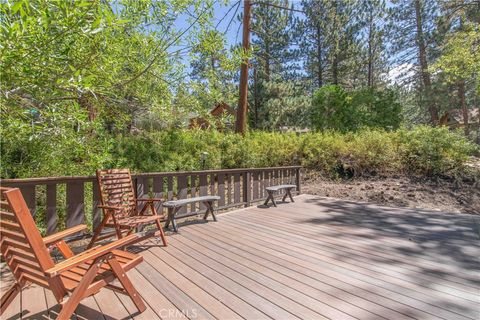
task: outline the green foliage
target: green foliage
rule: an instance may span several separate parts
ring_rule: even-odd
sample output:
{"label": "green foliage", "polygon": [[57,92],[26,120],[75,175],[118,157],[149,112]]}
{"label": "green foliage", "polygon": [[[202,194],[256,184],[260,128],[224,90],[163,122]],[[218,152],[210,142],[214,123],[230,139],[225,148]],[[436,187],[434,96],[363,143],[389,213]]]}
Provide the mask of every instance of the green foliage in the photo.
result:
{"label": "green foliage", "polygon": [[[8,139],[2,139],[1,148],[2,157],[1,172],[3,178],[74,175],[92,175],[97,168],[128,167],[137,172],[176,171],[227,168],[282,166],[298,164],[318,170],[328,177],[343,177],[404,172],[408,174],[433,175],[453,175],[462,173],[464,163],[468,156],[480,150],[459,134],[443,128],[417,127],[412,130],[385,131],[376,129],[362,129],[354,133],[341,133],[337,131],[313,132],[300,135],[255,131],[250,132],[244,138],[232,133],[223,133],[213,130],[173,130],[158,132],[143,132],[133,135],[113,135],[105,131],[94,136],[87,134],[91,127],[81,125],[57,131],[50,128],[38,129],[33,136],[29,125],[23,126],[17,123],[2,127],[2,135]],[[208,152],[204,164],[201,160],[202,152]]]}
{"label": "green foliage", "polygon": [[[32,107],[40,110],[47,107],[56,108],[58,113],[67,112],[71,105],[76,102],[90,113],[89,118],[100,118],[108,127],[122,130],[131,127],[138,118],[146,118],[152,121],[159,119],[167,126],[175,124],[184,114],[192,111],[189,105],[174,105],[177,92],[188,92],[177,88],[185,77],[181,52],[172,50],[173,46],[182,45],[180,35],[195,34],[189,44],[198,48],[207,48],[219,39],[205,36],[213,8],[213,1],[191,0],[147,1],[143,0],[101,1],[48,1],[44,0],[24,1],[0,1],[0,75],[2,85],[0,98],[3,106],[22,112]],[[198,16],[190,29],[179,30],[174,26],[178,16],[186,13]],[[171,112],[175,106],[181,112]]]}
{"label": "green foliage", "polygon": [[351,101],[351,97],[344,89],[339,86],[333,85],[328,85],[320,88],[314,93],[312,103],[312,117],[311,121],[314,128],[321,130],[329,129],[343,131],[355,131],[358,127],[356,111],[353,107]]}
{"label": "green foliage", "polygon": [[362,126],[383,128],[388,129],[393,129],[398,128],[402,120],[401,114],[402,110],[402,106],[399,102],[398,94],[392,89],[380,89],[370,88],[366,87],[353,92],[351,102],[352,106],[356,109],[357,115]]}
{"label": "green foliage", "polygon": [[469,23],[464,23],[461,28],[448,36],[444,44],[444,53],[435,63],[431,68],[433,72],[438,71],[443,74],[447,83],[457,83],[458,81],[467,79],[472,82],[472,85],[479,94],[480,90],[480,79],[478,75],[480,68],[480,53],[479,55],[480,31],[477,24]]}
{"label": "green foliage", "polygon": [[405,130],[398,131],[397,137],[399,146],[398,151],[402,166],[407,173],[431,175],[436,175],[452,173],[457,175],[470,154],[478,151],[478,146],[471,143],[459,132],[452,132],[444,127],[433,129],[426,126],[420,126],[413,130],[409,131]]}
{"label": "green foliage", "polygon": [[322,87],[314,93],[312,103],[311,121],[314,128],[321,130],[329,129],[343,132],[354,131],[362,127],[375,127],[387,129],[397,129],[401,122],[401,114],[402,108],[399,102],[396,92],[390,89],[385,89],[365,88],[348,92],[339,86],[330,85]]}

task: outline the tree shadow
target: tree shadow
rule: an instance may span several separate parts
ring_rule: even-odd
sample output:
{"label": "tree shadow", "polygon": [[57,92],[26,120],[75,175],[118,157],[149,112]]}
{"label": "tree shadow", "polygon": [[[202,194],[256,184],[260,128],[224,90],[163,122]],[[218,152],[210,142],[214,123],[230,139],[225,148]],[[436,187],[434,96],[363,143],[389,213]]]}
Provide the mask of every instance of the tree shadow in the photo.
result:
{"label": "tree shadow", "polygon": [[[322,207],[322,211],[326,213],[320,216],[307,219],[307,223],[322,225],[337,229],[337,237],[362,238],[377,240],[385,239],[389,241],[388,249],[407,257],[420,258],[427,256],[431,259],[438,259],[438,262],[447,262],[460,270],[480,271],[479,246],[480,239],[478,217],[469,215],[445,213],[421,209],[382,207],[374,205],[321,197],[316,197],[304,200],[310,204],[314,204]],[[347,234],[341,230],[353,230]],[[428,272],[440,272],[433,270],[428,270]],[[404,241],[408,241],[409,245],[405,245]]]}

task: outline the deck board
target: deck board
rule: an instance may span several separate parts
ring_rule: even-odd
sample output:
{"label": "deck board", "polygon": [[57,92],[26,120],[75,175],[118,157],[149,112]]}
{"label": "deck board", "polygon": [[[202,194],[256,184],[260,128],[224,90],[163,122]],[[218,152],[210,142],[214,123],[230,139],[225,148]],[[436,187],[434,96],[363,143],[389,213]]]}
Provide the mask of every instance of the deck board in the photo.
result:
{"label": "deck board", "polygon": [[[479,219],[474,216],[404,208],[391,208],[307,195],[295,197],[295,203],[279,203],[277,208],[251,207],[218,215],[218,222],[184,224],[177,235],[169,233],[169,247],[159,246],[156,238],[128,248],[144,256],[144,262],[128,273],[147,306],[147,310],[139,315],[127,296],[106,290],[84,300],[76,311],[74,319],[340,319],[444,319],[473,320],[480,319],[480,276]],[[60,310],[51,292],[33,285],[16,298],[1,319],[18,319],[22,310],[24,319],[54,319]],[[2,270],[2,292],[11,278],[3,265]]]}

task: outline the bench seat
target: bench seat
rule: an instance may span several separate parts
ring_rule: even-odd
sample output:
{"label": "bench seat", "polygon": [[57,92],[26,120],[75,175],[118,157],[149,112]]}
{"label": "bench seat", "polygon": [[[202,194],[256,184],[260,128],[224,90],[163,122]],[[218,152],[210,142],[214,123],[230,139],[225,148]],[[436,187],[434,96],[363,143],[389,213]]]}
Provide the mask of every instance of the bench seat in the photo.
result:
{"label": "bench seat", "polygon": [[164,207],[171,208],[179,207],[183,206],[187,204],[202,202],[209,201],[216,201],[220,200],[220,196],[198,196],[200,197],[185,198],[187,199],[172,200],[164,202],[163,205]]}
{"label": "bench seat", "polygon": [[274,192],[285,189],[292,189],[296,188],[296,185],[284,184],[286,185],[279,185],[267,187],[265,189],[268,191],[272,191]]}
{"label": "bench seat", "polygon": [[178,232],[178,227],[176,223],[176,219],[178,219],[197,215],[197,212],[192,212],[180,214],[177,214],[182,207],[188,204],[195,203],[202,203],[205,205],[206,209],[203,219],[206,220],[209,214],[211,213],[213,220],[217,222],[213,207],[213,202],[218,200],[221,198],[218,196],[201,196],[197,197],[167,201],[162,204],[168,209],[168,218],[165,224],[165,228],[169,228],[168,227],[171,222],[175,232]]}
{"label": "bench seat", "polygon": [[274,193],[281,190],[285,190],[285,193],[282,200],[284,202],[287,196],[290,198],[291,202],[294,202],[291,192],[292,189],[296,189],[296,185],[290,184],[282,184],[284,185],[280,185],[270,186],[265,188],[268,194],[268,196],[264,204],[267,207],[270,200],[276,208],[276,203],[274,197]]}

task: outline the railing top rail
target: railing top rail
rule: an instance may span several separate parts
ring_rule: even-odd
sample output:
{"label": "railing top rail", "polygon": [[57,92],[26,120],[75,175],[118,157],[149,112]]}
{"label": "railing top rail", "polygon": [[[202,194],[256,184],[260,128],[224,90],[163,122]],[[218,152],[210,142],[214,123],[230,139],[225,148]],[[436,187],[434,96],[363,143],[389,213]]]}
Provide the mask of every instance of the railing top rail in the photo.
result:
{"label": "railing top rail", "polygon": [[[273,167],[251,168],[225,169],[206,170],[196,171],[184,171],[139,173],[131,175],[134,177],[151,177],[162,176],[160,177],[176,176],[194,174],[204,174],[227,173],[232,173],[255,172],[267,170],[290,169],[300,169],[302,166],[286,166],[282,167]],[[10,179],[0,179],[0,184],[50,184],[72,182],[90,182],[95,180],[97,176],[61,176],[59,177],[44,177],[32,178]]]}

